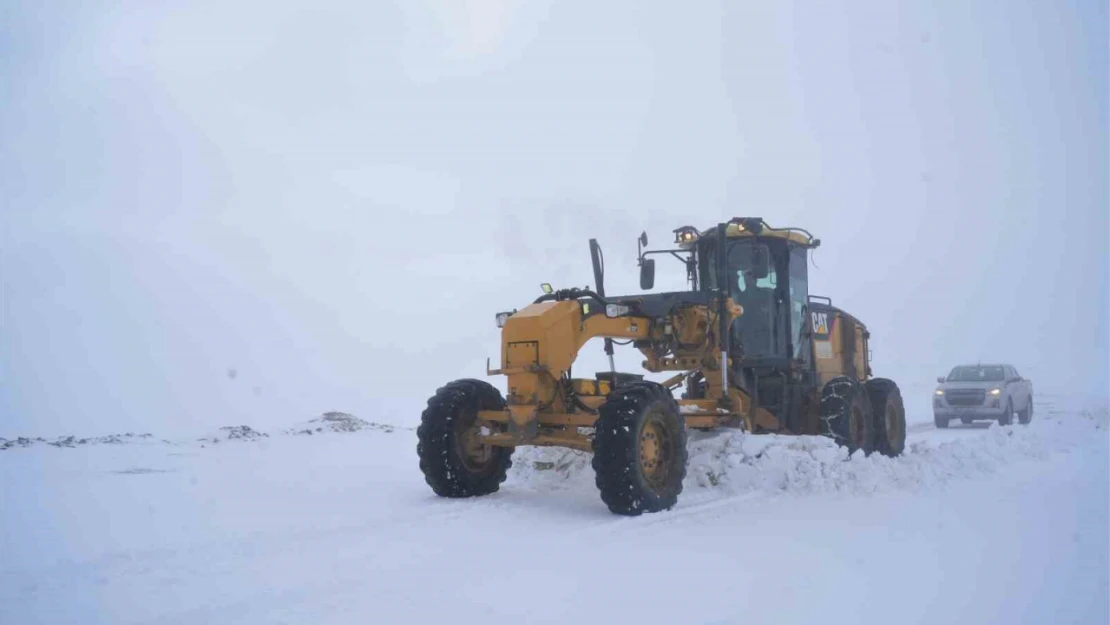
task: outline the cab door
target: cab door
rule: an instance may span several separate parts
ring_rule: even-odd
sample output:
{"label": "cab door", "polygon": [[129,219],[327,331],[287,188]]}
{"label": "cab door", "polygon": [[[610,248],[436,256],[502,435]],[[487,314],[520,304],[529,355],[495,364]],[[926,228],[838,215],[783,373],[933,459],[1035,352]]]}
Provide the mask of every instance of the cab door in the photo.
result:
{"label": "cab door", "polygon": [[791,246],[788,259],[789,291],[790,343],[792,351],[791,358],[802,365],[803,369],[810,370],[813,364],[813,345],[812,312],[809,301],[808,286],[808,249],[798,246]]}

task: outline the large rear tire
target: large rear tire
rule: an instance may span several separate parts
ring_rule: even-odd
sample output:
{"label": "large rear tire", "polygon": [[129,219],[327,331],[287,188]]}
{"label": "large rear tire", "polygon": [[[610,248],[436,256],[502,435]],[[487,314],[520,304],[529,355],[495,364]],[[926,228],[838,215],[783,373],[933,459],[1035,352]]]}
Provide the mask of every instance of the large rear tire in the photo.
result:
{"label": "large rear tire", "polygon": [[684,419],[674,398],[664,386],[651,382],[638,382],[615,389],[600,408],[595,430],[592,465],[595,471],[595,483],[605,504],[615,514],[633,516],[671,509],[677,502],[686,473],[687,451],[687,436]]}
{"label": "large rear tire", "polygon": [[499,391],[485,381],[464,379],[452,382],[439,389],[429,401],[417,431],[418,440],[417,451],[425,480],[435,493],[441,497],[458,498],[487,495],[497,491],[504,480],[511,465],[512,448],[483,445],[478,438],[480,430],[477,420],[478,410],[503,410],[505,403]]}
{"label": "large rear tire", "polygon": [[874,378],[864,383],[871,403],[874,424],[875,450],[886,456],[894,457],[899,455],[904,451],[906,432],[905,410],[899,388],[891,379]]}
{"label": "large rear tire", "polygon": [[873,451],[875,438],[871,404],[864,388],[857,380],[844,376],[831,379],[822,389],[820,412],[820,433],[836,441],[839,445],[848,449],[849,455],[861,449],[867,456]]}

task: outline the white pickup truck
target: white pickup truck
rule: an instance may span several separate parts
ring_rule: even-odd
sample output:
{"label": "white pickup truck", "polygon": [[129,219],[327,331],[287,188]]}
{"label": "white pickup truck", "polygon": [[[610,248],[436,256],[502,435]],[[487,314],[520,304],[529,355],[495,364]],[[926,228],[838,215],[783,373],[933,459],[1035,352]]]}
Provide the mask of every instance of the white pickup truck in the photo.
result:
{"label": "white pickup truck", "polygon": [[1033,415],[1033,391],[1031,381],[1021,377],[1013,366],[1001,364],[955,366],[947,376],[937,378],[939,385],[935,391],[933,405],[935,426],[939,428],[947,428],[950,420],[959,418],[965,425],[977,420],[996,420],[1002,425],[1011,425],[1016,410],[1020,424],[1029,424]]}

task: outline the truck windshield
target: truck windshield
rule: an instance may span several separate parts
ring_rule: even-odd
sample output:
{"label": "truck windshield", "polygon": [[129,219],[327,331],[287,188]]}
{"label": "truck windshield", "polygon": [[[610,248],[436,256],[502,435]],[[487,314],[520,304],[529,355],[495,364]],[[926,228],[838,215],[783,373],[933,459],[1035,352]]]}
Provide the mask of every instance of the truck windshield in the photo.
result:
{"label": "truck windshield", "polygon": [[988,382],[999,382],[1005,380],[1004,370],[1002,366],[960,366],[953,369],[948,376],[947,381],[956,382],[976,382],[981,381]]}

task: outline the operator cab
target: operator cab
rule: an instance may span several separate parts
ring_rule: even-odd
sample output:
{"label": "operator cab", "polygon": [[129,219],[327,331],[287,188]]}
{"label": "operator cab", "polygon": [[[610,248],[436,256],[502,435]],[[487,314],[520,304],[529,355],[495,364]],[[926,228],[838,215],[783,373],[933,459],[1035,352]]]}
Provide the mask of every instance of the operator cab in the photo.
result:
{"label": "operator cab", "polygon": [[[808,251],[821,243],[804,230],[792,228],[779,229],[770,227],[760,218],[732,219],[725,227],[724,236],[709,230],[704,236],[688,237],[687,249],[694,253],[697,271],[694,289],[707,294],[722,290],[744,310],[728,327],[728,350],[732,365],[729,375],[731,383],[749,393],[757,405],[771,412],[791,431],[802,431],[805,426],[799,420],[800,408],[816,382],[817,374],[813,356],[808,287]],[[723,255],[717,247],[724,245]]]}
{"label": "operator cab", "polygon": [[748,368],[788,368],[792,363],[809,365],[811,348],[806,338],[808,311],[808,250],[819,245],[819,241],[796,229],[772,229],[759,219],[748,219],[728,225],[723,271],[719,271],[717,257],[718,239],[712,236],[701,237],[693,246],[696,252],[699,277],[698,286],[701,291],[716,291],[719,287],[718,274],[723,275],[729,297],[743,308],[743,314],[730,327],[730,351],[736,366]]}

